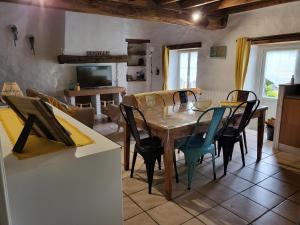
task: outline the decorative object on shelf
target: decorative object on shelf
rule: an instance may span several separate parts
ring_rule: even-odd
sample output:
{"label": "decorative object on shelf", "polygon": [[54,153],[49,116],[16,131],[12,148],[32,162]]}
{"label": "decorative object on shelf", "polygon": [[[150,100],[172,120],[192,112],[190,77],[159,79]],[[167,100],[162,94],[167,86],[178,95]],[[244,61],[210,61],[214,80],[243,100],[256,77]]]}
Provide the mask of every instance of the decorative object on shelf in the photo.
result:
{"label": "decorative object on shelf", "polygon": [[139,58],[138,61],[138,65],[143,66],[145,65],[145,62],[143,58]]}
{"label": "decorative object on shelf", "polygon": [[30,48],[33,54],[34,56],[35,54],[35,46],[34,48],[35,44],[35,39],[33,35],[29,35],[31,36],[28,36],[29,44],[30,44]]}
{"label": "decorative object on shelf", "polygon": [[75,91],[80,91],[80,84],[78,82],[75,86]]}
{"label": "decorative object on shelf", "polygon": [[212,46],[210,49],[210,57],[215,58],[226,58],[227,52],[227,46]]}
{"label": "decorative object on shelf", "polygon": [[13,35],[14,46],[16,47],[16,42],[18,39],[18,30],[16,26],[17,25],[12,25],[11,24],[10,29]]}
{"label": "decorative object on shelf", "polygon": [[86,52],[87,56],[99,56],[110,55],[110,51],[88,51]]}
{"label": "decorative object on shelf", "polygon": [[294,85],[294,80],[295,82],[294,75],[292,75],[291,80],[291,85]]}
{"label": "decorative object on shelf", "polygon": [[132,75],[127,75],[127,81],[132,81],[133,79]]}

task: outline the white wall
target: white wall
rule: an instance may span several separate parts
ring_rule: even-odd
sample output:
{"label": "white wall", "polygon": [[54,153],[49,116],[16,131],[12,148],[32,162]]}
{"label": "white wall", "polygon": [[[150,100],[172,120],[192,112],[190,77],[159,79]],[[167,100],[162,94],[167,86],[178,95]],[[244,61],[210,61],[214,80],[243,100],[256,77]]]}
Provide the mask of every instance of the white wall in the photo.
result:
{"label": "white wall", "polygon": [[[60,53],[60,48],[64,48],[64,19],[65,15],[63,11],[53,10],[49,9],[45,10],[41,10],[40,8],[23,6],[14,4],[0,3],[0,89],[4,81],[17,81],[23,90],[29,87],[37,88],[56,95],[61,94],[61,90],[66,86],[66,81],[63,76],[62,68],[57,62],[56,56]],[[8,26],[13,24],[17,26],[19,33],[19,39],[15,48],[13,44],[12,34]],[[36,56],[33,56],[30,50],[27,38],[28,35],[34,35],[36,44]]]}

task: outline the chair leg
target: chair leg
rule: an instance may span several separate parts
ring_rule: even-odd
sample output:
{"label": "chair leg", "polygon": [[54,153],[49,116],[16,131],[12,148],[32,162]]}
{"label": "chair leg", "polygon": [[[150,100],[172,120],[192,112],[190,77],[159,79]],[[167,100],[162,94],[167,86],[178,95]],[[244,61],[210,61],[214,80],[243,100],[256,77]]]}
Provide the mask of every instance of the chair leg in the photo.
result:
{"label": "chair leg", "polygon": [[245,159],[244,155],[243,142],[242,138],[240,135],[239,141],[241,154],[242,156],[243,168],[245,165]]}
{"label": "chair leg", "polygon": [[218,157],[220,157],[220,153],[221,153],[222,146],[219,140],[217,143],[218,153]]}
{"label": "chair leg", "polygon": [[161,156],[160,154],[157,158],[157,159],[159,170],[161,170]]}
{"label": "chair leg", "polygon": [[132,178],[133,177],[134,169],[136,161],[137,156],[137,152],[135,149],[132,162],[131,172],[130,177]]}
{"label": "chair leg", "polygon": [[245,149],[246,151],[246,155],[248,152],[247,147],[246,134],[245,130],[243,130],[243,137]]}
{"label": "chair leg", "polygon": [[202,164],[204,157],[204,155],[202,155],[200,159],[200,164]]}
{"label": "chair leg", "polygon": [[192,189],[191,188],[191,183],[193,175],[195,168],[195,164],[197,163],[193,162],[188,162],[188,190]]}
{"label": "chair leg", "polygon": [[214,142],[214,147],[215,155],[217,156],[218,155],[217,151],[217,147],[216,140]]}
{"label": "chair leg", "polygon": [[155,161],[153,162],[149,161],[151,162],[146,162],[147,179],[148,181],[148,193],[151,194],[151,193],[153,178],[154,171]]}
{"label": "chair leg", "polygon": [[179,183],[179,179],[178,174],[176,162],[176,155],[174,150],[173,158],[173,162],[174,166],[175,174],[176,183]]}
{"label": "chair leg", "polygon": [[212,152],[212,158],[213,170],[213,174],[214,180],[216,180],[216,176],[215,163],[215,156]]}
{"label": "chair leg", "polygon": [[230,143],[223,143],[222,146],[223,150],[223,154],[224,168],[224,176],[226,176],[228,163],[229,163],[230,156],[232,153],[234,146],[234,144]]}

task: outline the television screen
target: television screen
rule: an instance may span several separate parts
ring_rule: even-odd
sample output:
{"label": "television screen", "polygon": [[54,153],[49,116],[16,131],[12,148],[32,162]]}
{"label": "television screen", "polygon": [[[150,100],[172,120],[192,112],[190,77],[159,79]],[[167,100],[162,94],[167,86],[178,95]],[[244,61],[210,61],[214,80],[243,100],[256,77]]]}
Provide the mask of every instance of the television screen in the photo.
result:
{"label": "television screen", "polygon": [[112,86],[112,70],[111,66],[79,66],[75,69],[77,69],[77,81],[83,89],[84,88],[93,88],[103,86]]}

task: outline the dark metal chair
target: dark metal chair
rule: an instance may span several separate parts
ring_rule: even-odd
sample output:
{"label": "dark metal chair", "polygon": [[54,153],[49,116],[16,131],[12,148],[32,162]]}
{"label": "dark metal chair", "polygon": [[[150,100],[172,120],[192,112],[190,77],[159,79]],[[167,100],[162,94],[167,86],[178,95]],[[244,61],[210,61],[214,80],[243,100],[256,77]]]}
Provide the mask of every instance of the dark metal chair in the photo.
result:
{"label": "dark metal chair", "polygon": [[197,101],[197,98],[194,92],[190,90],[179,90],[181,91],[177,91],[173,93],[173,104],[176,104],[175,98],[178,93],[179,95],[180,104],[181,103],[187,103],[188,101],[188,93],[190,93],[194,96],[194,100]]}
{"label": "dark metal chair", "polygon": [[[242,134],[245,128],[249,123],[253,115],[260,104],[260,100],[252,100],[248,101],[242,103],[238,106],[235,109],[228,120],[225,126],[221,130],[217,137],[218,145],[218,153],[220,154],[221,149],[223,149],[224,171],[224,175],[226,175],[228,162],[231,159],[235,143],[239,141],[242,158],[243,166],[245,166],[245,162],[243,145],[243,141]],[[230,125],[236,120],[237,117],[241,117],[236,124],[236,121],[234,126]],[[240,111],[243,106],[244,109],[242,115],[240,115]]]}
{"label": "dark metal chair", "polygon": [[[258,99],[256,94],[252,91],[246,90],[232,90],[227,96],[226,100],[234,100],[238,102],[244,102],[250,100],[256,100]],[[248,152],[246,136],[246,133],[244,129],[243,132],[243,139],[246,152],[247,154]],[[248,99],[252,97],[252,99]],[[234,122],[233,120],[232,122]]]}
{"label": "dark metal chair", "polygon": [[[136,142],[134,152],[132,164],[130,177],[133,178],[134,168],[138,152],[142,156],[146,165],[147,176],[148,184],[148,191],[151,195],[151,189],[152,185],[153,177],[155,162],[158,161],[159,168],[161,171],[161,156],[164,152],[164,150],[161,139],[157,136],[153,136],[144,116],[142,112],[138,109],[134,107],[122,104],[120,104],[120,110],[122,114],[124,119],[128,125],[133,136]],[[148,137],[141,139],[140,134],[138,130],[134,115],[135,110],[143,120],[143,127],[147,133]],[[174,165],[176,182],[178,183],[178,176],[176,163],[175,150],[174,153]]]}

